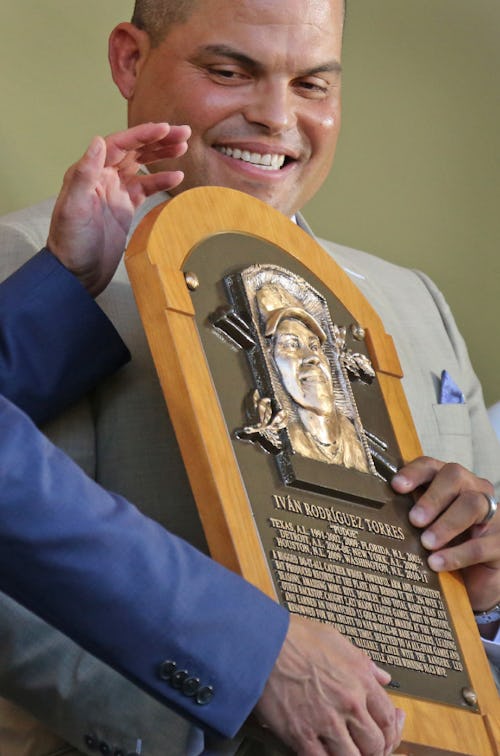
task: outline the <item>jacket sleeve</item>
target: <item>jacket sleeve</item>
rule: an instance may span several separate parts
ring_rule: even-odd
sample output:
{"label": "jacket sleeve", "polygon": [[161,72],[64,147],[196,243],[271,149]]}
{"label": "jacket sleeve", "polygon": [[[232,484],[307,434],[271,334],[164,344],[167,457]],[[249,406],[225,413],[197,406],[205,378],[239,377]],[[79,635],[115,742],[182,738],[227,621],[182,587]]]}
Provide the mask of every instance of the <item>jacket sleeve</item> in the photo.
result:
{"label": "jacket sleeve", "polygon": [[[137,739],[142,738],[144,756],[167,754],[173,756],[200,753],[203,748],[203,737],[200,731],[107,665],[4,593],[0,593],[0,646],[4,651],[0,656],[0,711],[2,747],[10,754],[25,756],[27,747],[34,753],[62,753],[74,746],[79,753],[92,754],[109,748],[111,752],[134,752]],[[6,216],[0,221],[0,280],[5,279],[33,257],[44,246],[54,201],[47,201],[35,207]],[[78,426],[92,410],[88,400],[70,409],[70,424]],[[95,622],[106,622],[106,613],[100,619],[95,614]],[[87,466],[90,472],[95,468],[91,458]],[[117,562],[126,557],[120,553]]]}
{"label": "jacket sleeve", "polygon": [[66,270],[47,249],[43,249],[0,285],[0,391],[29,414],[38,423],[44,422],[61,411],[97,385],[99,381],[130,359],[129,352],[111,323],[74,276]]}
{"label": "jacket sleeve", "polygon": [[143,689],[202,726],[225,736],[233,736],[257,702],[281,647],[288,625],[288,613],[245,581],[220,566],[143,515],[121,497],[104,491],[39,432],[26,416],[2,397],[0,403],[0,460],[1,482],[0,539],[0,582],[5,592],[75,639],[83,647],[104,660]]}

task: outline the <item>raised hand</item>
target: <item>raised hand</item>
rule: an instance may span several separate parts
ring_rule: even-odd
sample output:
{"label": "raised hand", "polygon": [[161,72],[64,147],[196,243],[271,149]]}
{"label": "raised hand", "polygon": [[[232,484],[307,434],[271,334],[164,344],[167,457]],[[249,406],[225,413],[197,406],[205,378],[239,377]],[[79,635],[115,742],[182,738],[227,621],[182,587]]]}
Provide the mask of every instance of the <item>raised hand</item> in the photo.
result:
{"label": "raised hand", "polygon": [[81,282],[94,297],[101,292],[109,282],[115,271],[125,246],[127,236],[134,213],[147,196],[159,191],[172,189],[183,180],[182,171],[166,171],[138,174],[139,167],[162,159],[179,157],[186,151],[190,130],[188,126],[171,126],[166,123],[145,123],[103,138],[96,136],[81,159],[67,170],[53,213],[47,243],[51,251]]}

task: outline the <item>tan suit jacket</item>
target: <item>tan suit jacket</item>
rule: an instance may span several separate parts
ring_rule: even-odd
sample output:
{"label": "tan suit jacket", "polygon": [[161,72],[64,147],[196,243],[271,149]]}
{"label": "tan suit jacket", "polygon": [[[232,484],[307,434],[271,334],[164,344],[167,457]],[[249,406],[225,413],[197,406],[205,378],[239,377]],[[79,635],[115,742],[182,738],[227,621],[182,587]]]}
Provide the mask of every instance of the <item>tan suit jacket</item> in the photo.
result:
{"label": "tan suit jacket", "polygon": [[[138,737],[143,741],[143,756],[166,756],[199,752],[201,740],[198,732],[56,632],[5,597],[1,597],[0,693],[6,697],[0,708],[0,756],[45,756],[80,751],[90,755],[96,752],[86,745],[89,737],[114,749],[133,753]],[[132,354],[132,362],[45,429],[49,436],[105,487],[123,494],[149,515],[205,551],[206,544],[123,266],[98,301],[117,328]],[[394,338],[405,375],[404,385],[425,453],[442,459],[457,461],[495,482],[500,495],[500,448],[487,418],[480,389],[465,348],[445,301],[427,277],[354,250],[324,242],[325,247],[347,271],[381,316],[387,330]],[[45,244],[52,203],[48,202],[0,219],[0,278],[4,277]],[[437,399],[439,375],[446,368],[466,396],[466,405],[439,405]]]}

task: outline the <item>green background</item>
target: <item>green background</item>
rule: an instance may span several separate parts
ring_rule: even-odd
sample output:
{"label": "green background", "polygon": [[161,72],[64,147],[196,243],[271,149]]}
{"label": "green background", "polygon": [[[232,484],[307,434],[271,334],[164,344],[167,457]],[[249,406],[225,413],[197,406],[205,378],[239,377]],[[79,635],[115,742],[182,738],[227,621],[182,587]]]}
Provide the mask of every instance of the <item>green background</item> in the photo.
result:
{"label": "green background", "polygon": [[[306,208],[306,215],[318,234],[427,272],[444,291],[467,342],[475,368],[483,382],[487,403],[500,400],[500,342],[498,318],[500,215],[500,0],[350,0],[344,52],[344,105],[343,128],[333,173],[319,194]],[[107,65],[107,36],[114,23],[131,18],[132,0],[20,0],[2,5],[0,29],[1,155],[0,212],[9,212],[56,193],[65,168],[79,156],[94,133],[106,133],[124,126],[125,108],[109,77]]]}

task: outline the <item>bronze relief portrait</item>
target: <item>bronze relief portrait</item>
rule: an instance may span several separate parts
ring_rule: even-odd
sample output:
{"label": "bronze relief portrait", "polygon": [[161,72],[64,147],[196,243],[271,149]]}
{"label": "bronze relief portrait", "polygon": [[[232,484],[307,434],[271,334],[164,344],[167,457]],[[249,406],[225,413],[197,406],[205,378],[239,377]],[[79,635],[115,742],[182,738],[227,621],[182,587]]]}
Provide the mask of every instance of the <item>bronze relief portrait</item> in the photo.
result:
{"label": "bronze relief portrait", "polygon": [[[232,306],[214,319],[213,324],[245,350],[251,367],[255,388],[247,405],[247,424],[234,432],[238,439],[258,443],[268,452],[296,459],[300,457],[329,465],[334,465],[381,478],[373,460],[374,439],[363,428],[351,386],[352,378],[369,383],[374,379],[375,373],[367,356],[346,348],[346,325],[333,323],[325,298],[301,277],[282,267],[270,264],[258,264],[226,277],[225,284]],[[383,441],[376,439],[379,445],[383,448]]]}

